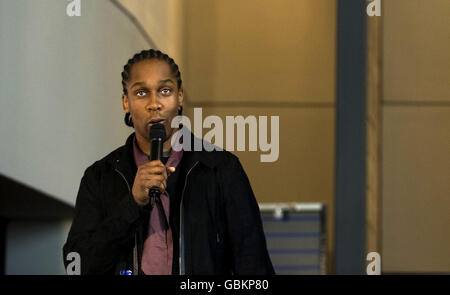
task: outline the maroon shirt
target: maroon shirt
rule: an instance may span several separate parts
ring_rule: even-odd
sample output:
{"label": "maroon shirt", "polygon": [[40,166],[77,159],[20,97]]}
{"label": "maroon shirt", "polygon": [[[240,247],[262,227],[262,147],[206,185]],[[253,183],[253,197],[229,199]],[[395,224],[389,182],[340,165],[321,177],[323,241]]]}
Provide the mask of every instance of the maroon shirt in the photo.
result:
{"label": "maroon shirt", "polygon": [[[169,196],[166,190],[160,197],[167,219],[167,223],[170,227],[165,231],[163,224],[161,224],[160,211],[155,208],[151,211],[149,223],[149,232],[144,244],[141,266],[143,272],[148,275],[168,275],[172,274],[173,246],[172,233],[169,222],[169,207]],[[148,157],[145,153],[140,150],[135,137],[133,142],[133,146],[135,162],[137,167],[146,163],[149,162]],[[165,166],[168,167],[176,167],[181,160],[183,151],[176,152],[173,148]]]}

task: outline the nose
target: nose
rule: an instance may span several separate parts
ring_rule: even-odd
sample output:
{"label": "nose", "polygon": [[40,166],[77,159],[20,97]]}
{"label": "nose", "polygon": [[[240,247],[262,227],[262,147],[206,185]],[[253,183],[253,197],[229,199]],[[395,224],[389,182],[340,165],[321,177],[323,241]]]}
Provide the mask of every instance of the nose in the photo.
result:
{"label": "nose", "polygon": [[149,111],[158,111],[160,110],[162,105],[161,104],[157,96],[154,92],[151,92],[149,96],[148,103],[147,101],[146,109]]}

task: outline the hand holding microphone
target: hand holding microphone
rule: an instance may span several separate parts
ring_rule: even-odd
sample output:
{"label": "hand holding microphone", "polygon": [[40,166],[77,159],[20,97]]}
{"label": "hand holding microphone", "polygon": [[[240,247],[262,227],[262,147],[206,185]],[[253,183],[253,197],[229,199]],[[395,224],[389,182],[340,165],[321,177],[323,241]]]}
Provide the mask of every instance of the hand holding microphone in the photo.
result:
{"label": "hand holding microphone", "polygon": [[[167,180],[168,175],[165,165],[160,161],[162,154],[163,143],[165,142],[166,138],[165,130],[163,124],[156,124],[151,126],[150,131],[150,151],[149,162],[138,167],[138,170],[134,182],[132,190],[132,194],[138,205],[143,206],[147,205],[150,200],[150,196],[157,197],[166,190]],[[168,169],[171,173],[175,171],[175,167],[169,167]]]}

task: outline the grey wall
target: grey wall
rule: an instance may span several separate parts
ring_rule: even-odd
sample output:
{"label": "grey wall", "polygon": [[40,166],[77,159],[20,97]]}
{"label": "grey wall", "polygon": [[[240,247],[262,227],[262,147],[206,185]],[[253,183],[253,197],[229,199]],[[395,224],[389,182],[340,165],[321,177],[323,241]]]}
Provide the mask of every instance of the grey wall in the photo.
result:
{"label": "grey wall", "polygon": [[66,13],[68,1],[54,0],[0,0],[0,113],[0,173],[44,192],[68,204],[74,204],[79,181],[85,168],[123,143],[126,137],[132,130],[123,124],[123,112],[121,104],[121,73],[123,65],[136,52],[149,46],[127,17],[108,0],[81,1],[81,16],[68,17]]}
{"label": "grey wall", "polygon": [[[0,0],[0,155],[0,173],[7,176],[24,185],[34,188],[67,204],[74,205],[81,176],[86,167],[124,143],[127,135],[133,130],[123,124],[121,76],[122,67],[133,54],[150,47],[131,20],[109,0],[81,0],[81,16],[68,17],[66,13],[66,5],[70,2],[62,0]],[[67,220],[42,221],[36,220],[12,220],[7,227],[6,246],[6,274],[63,274],[62,250],[71,222]],[[2,194],[1,198],[12,198],[16,196]]]}

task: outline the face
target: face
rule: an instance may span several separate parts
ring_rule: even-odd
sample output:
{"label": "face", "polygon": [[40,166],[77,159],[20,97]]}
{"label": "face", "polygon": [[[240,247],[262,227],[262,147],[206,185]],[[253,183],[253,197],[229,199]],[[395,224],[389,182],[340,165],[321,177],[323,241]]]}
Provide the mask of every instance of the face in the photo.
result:
{"label": "face", "polygon": [[161,123],[165,126],[167,140],[169,140],[175,130],[171,128],[171,122],[174,117],[178,115],[178,109],[182,106],[183,98],[183,91],[177,88],[177,79],[171,72],[169,65],[164,61],[155,59],[139,61],[132,66],[130,73],[130,78],[126,85],[128,94],[122,96],[123,108],[125,112],[130,112],[138,140],[144,140],[149,143],[149,131],[152,124]]}

